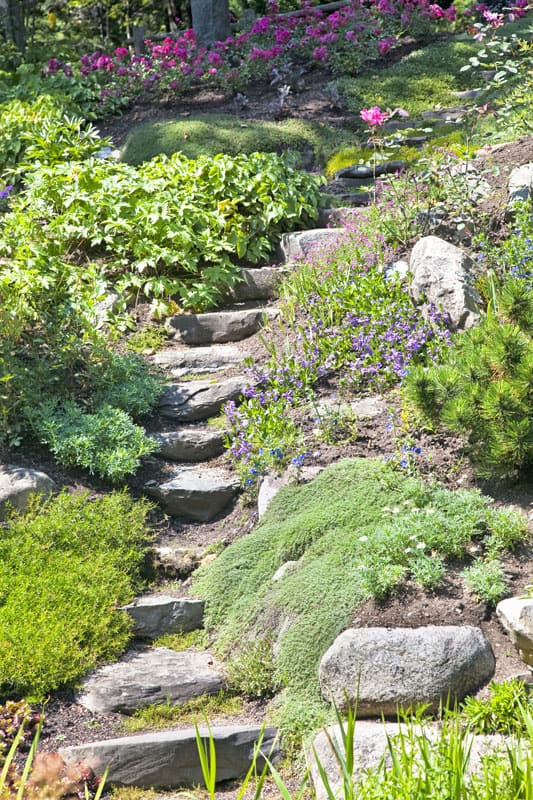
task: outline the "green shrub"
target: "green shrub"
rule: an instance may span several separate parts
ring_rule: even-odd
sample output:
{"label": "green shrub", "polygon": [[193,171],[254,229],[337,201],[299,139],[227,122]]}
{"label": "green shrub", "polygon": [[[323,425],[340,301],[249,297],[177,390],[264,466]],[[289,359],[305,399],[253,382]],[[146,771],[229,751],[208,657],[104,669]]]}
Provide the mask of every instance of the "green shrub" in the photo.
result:
{"label": "green shrub", "polygon": [[33,412],[32,423],[38,439],[49,448],[60,464],[68,467],[79,466],[92,474],[119,484],[127,475],[132,474],[138,469],[142,457],[155,451],[157,446],[153,439],[147,436],[143,428],[134,424],[128,414],[120,409],[106,404],[99,406],[94,414],[87,414],[73,402],[59,404],[53,401],[43,403]]}
{"label": "green shrub", "polygon": [[124,493],[111,493],[91,502],[86,494],[74,496],[63,493],[47,502],[32,501],[26,514],[14,514],[3,528],[0,544],[0,693],[14,697],[27,696],[41,698],[54,689],[77,680],[100,661],[117,658],[129,639],[131,623],[127,615],[116,610],[118,606],[129,601],[141,585],[141,571],[149,538],[145,523],[148,506],[144,501],[134,501]]}
{"label": "green shrub", "polygon": [[485,699],[474,697],[468,697],[464,702],[460,710],[461,717],[466,720],[473,732],[481,734],[490,734],[499,733],[509,735],[514,735],[525,733],[524,722],[524,712],[528,711],[533,715],[533,694],[528,686],[522,680],[512,679],[501,683],[493,682],[489,685],[489,697]]}
{"label": "green shrub", "polygon": [[[286,685],[287,698],[303,697],[305,702],[318,699],[318,665],[320,658],[343,628],[349,625],[358,607],[367,599],[392,593],[408,580],[421,580],[422,584],[435,586],[448,559],[467,559],[472,539],[484,547],[491,542],[491,525],[495,523],[489,499],[474,491],[452,491],[425,485],[422,480],[408,476],[381,461],[354,458],[331,466],[309,484],[281,489],[256,529],[224,550],[213,563],[200,569],[194,592],[206,599],[206,626],[215,633],[220,653],[233,656],[250,641],[276,641],[274,679]],[[296,568],[275,583],[271,579],[278,568],[288,560],[297,560]],[[526,535],[525,520],[516,514],[521,526],[522,538]]]}
{"label": "green shrub", "polygon": [[13,202],[11,213],[5,215],[0,227],[0,254],[16,265],[26,265],[30,245],[35,269],[43,269],[52,256],[77,262],[82,252],[85,259],[103,261],[103,273],[117,286],[119,293],[135,296],[142,294],[152,299],[155,312],[167,311],[172,297],[182,305],[204,308],[215,303],[223,290],[236,282],[238,275],[237,261],[244,259],[255,264],[266,258],[280,234],[316,217],[321,179],[294,170],[285,157],[256,153],[249,156],[202,158],[191,162],[179,154],[155,159],[136,168],[123,164],[90,160],[40,168],[28,175],[28,190]]}
{"label": "green shrub", "polygon": [[44,93],[33,101],[27,101],[14,99],[0,104],[0,114],[2,121],[0,132],[0,180],[10,178],[12,183],[13,172],[23,173],[28,169],[37,165],[49,165],[85,159],[93,155],[103,146],[110,144],[109,140],[100,138],[97,130],[82,119],[66,113],[63,101]]}
{"label": "green shrub", "polygon": [[274,664],[272,656],[272,642],[268,640],[256,639],[243,645],[237,654],[228,661],[227,668],[227,673],[229,684],[232,688],[246,697],[253,699],[268,697],[274,693],[279,684],[275,676]]}
{"label": "green shrub", "polygon": [[508,586],[505,577],[504,569],[500,560],[493,557],[485,559],[478,559],[474,564],[464,571],[465,583],[474,594],[477,599],[490,605],[496,605],[508,592]]}
{"label": "green shrub", "polygon": [[423,423],[434,427],[439,425],[468,436],[472,454],[482,473],[488,475],[525,473],[533,465],[533,418],[531,414],[533,361],[533,286],[528,277],[505,277],[493,295],[495,303],[478,326],[457,337],[454,346],[446,351],[441,364],[430,368],[416,367],[408,375],[405,385],[405,404],[414,408]]}

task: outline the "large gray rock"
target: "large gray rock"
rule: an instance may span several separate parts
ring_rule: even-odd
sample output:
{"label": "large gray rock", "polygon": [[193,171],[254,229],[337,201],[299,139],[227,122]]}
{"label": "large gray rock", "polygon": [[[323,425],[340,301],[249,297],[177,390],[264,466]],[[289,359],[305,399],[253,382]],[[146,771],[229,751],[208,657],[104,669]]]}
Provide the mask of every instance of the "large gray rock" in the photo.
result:
{"label": "large gray rock", "polygon": [[165,511],[172,516],[183,517],[196,521],[207,522],[221,512],[237,493],[239,486],[237,479],[221,470],[213,469],[202,469],[184,468],[178,470],[173,478],[160,484],[149,482],[144,486],[146,493],[157,499]]}
{"label": "large gray rock", "polygon": [[313,251],[326,246],[332,248],[341,243],[347,237],[344,228],[320,228],[299,232],[287,233],[282,236],[281,243],[281,250],[286,263],[301,260],[307,258]]}
{"label": "large gray rock", "polygon": [[215,345],[200,347],[180,347],[163,350],[155,354],[153,360],[155,364],[171,371],[173,375],[179,377],[188,373],[202,373],[217,372],[224,368],[241,365],[247,356],[243,346],[227,345]]}
{"label": "large gray rock", "polygon": [[252,301],[259,300],[268,300],[276,295],[276,290],[283,278],[288,274],[288,270],[279,267],[265,266],[266,267],[252,269],[244,268],[240,270],[241,280],[229,293],[229,297],[236,302]]}
{"label": "large gray rock", "polygon": [[205,426],[187,426],[174,431],[161,433],[153,436],[159,445],[158,456],[173,460],[187,462],[200,462],[209,460],[216,457],[224,452],[224,431],[215,427]]}
{"label": "large gray rock", "polygon": [[[404,724],[384,722],[356,721],[353,751],[354,759],[353,778],[355,786],[366,771],[378,769],[383,759],[387,767],[393,766],[389,748],[389,739],[394,744],[399,734],[403,734],[403,745],[412,753],[408,726]],[[318,768],[319,763],[324,770],[334,795],[338,796],[340,800],[343,796],[343,775],[331,743],[336,744],[341,753],[345,754],[340,726],[336,725],[322,731],[316,736],[307,756],[308,762],[317,800],[330,800]],[[465,753],[471,752],[466,774],[471,775],[481,768],[483,756],[497,753],[505,756],[506,748],[511,741],[500,735],[472,735],[466,737],[464,745]],[[433,723],[422,726],[415,726],[414,731],[417,737],[424,736],[429,743],[430,748],[433,743],[436,747],[441,735],[438,724]]]}
{"label": "large gray rock", "polygon": [[410,271],[412,275],[412,292],[415,300],[431,303],[448,314],[453,328],[469,328],[478,322],[480,297],[474,285],[473,262],[461,249],[435,236],[428,236],[419,240],[413,248],[410,261]]}
{"label": "large gray rock", "polygon": [[533,194],[533,163],[529,163],[522,166],[517,167],[511,171],[508,184],[509,200],[509,204],[511,205],[517,202],[528,200]]}
{"label": "large gray rock", "polygon": [[493,675],[495,660],[491,647],[480,629],[470,626],[428,626],[417,628],[371,628],[349,629],[340,634],[321,660],[319,671],[321,689],[324,698],[344,709],[348,703],[357,700],[358,716],[396,715],[398,708],[424,703],[437,711],[441,702],[460,700],[469,692],[478,688]]}
{"label": "large gray rock", "polygon": [[[195,731],[192,727],[184,730],[158,732],[102,741],[61,749],[60,753],[68,764],[86,763],[92,766],[99,775],[107,765],[109,769],[107,781],[111,784],[148,788],[155,787],[171,789],[183,786],[196,786],[204,784],[198,754]],[[235,725],[211,728],[211,734],[215,742],[217,766],[217,782],[234,779],[246,773],[253,760],[255,748],[260,738],[261,730],[258,726]],[[265,728],[260,752],[275,761],[279,751],[276,728]],[[209,734],[204,727],[199,730],[204,738]],[[262,758],[257,762],[262,768]]]}
{"label": "large gray rock", "polygon": [[149,705],[167,703],[181,705],[200,695],[217,693],[223,688],[224,682],[221,670],[215,663],[211,655],[205,652],[187,651],[178,652],[167,648],[160,647],[129,651],[120,661],[100,667],[91,673],[83,682],[76,701],[94,713],[120,712],[129,713]]}
{"label": "large gray rock", "polygon": [[186,422],[201,421],[218,414],[226,402],[238,400],[248,382],[246,378],[239,376],[215,382],[207,380],[195,380],[167,385],[158,400],[158,406],[162,415],[175,420]]}
{"label": "large gray rock", "polygon": [[280,311],[275,308],[252,308],[196,314],[185,314],[172,317],[168,321],[169,332],[177,339],[185,344],[192,345],[200,345],[238,341],[254,335],[267,321],[276,318]]}
{"label": "large gray rock", "polygon": [[358,164],[346,167],[339,170],[335,173],[335,178],[349,178],[357,180],[366,181],[379,177],[385,174],[391,174],[407,169],[409,165],[408,161],[399,160],[379,163],[372,167],[362,164]]}
{"label": "large gray rock", "polygon": [[154,639],[167,634],[192,631],[202,627],[205,602],[200,600],[153,594],[141,596],[131,603],[123,606],[121,610],[126,611],[133,621],[133,634],[139,638]]}
{"label": "large gray rock", "polygon": [[22,512],[27,506],[32,494],[48,495],[54,492],[57,487],[53,480],[44,473],[29,468],[19,467],[12,465],[0,465],[0,520],[4,519],[10,507]]}
{"label": "large gray rock", "polygon": [[498,604],[496,609],[497,615],[502,625],[509,635],[524,662],[533,667],[533,598],[529,599],[514,597],[503,600]]}

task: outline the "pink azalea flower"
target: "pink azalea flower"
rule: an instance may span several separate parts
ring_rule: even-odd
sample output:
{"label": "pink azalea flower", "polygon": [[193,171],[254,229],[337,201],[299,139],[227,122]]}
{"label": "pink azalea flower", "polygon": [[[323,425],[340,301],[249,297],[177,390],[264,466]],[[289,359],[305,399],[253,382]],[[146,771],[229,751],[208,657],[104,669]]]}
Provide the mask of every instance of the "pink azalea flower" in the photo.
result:
{"label": "pink azalea flower", "polygon": [[388,112],[382,112],[378,106],[376,106],[366,109],[362,109],[360,113],[360,117],[368,124],[373,127],[381,126],[383,123],[389,116]]}

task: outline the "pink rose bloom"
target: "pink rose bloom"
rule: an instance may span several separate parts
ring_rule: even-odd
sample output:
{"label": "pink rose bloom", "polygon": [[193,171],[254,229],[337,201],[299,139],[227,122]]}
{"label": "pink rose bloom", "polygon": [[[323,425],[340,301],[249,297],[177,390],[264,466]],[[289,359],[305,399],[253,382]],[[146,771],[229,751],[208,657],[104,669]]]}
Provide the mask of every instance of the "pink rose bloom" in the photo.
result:
{"label": "pink rose bloom", "polygon": [[127,47],[117,47],[115,50],[115,56],[120,60],[129,56],[129,51]]}
{"label": "pink rose bloom", "polygon": [[376,106],[366,109],[362,109],[360,113],[360,117],[368,124],[373,127],[382,125],[383,123],[389,116],[388,112],[382,112],[378,106]]}

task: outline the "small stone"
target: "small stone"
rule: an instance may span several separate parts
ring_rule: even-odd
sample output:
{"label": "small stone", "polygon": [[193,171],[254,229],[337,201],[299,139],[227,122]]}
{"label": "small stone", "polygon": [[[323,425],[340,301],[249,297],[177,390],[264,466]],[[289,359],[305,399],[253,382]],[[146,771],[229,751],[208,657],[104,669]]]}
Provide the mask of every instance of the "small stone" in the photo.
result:
{"label": "small stone", "polygon": [[386,410],[386,405],[380,396],[373,396],[350,402],[336,400],[333,398],[326,398],[317,403],[316,407],[316,411],[319,417],[329,417],[336,415],[343,417],[367,419],[371,419],[382,415]]}
{"label": "small stone", "polygon": [[154,552],[153,567],[156,572],[162,575],[166,578],[171,578],[186,579],[193,572],[197,569],[201,562],[203,554],[203,550],[197,549],[160,544],[154,547]]}
{"label": "small stone", "polygon": [[221,455],[224,451],[224,438],[225,434],[223,430],[208,426],[187,426],[174,431],[157,434],[153,436],[159,446],[158,456],[173,460],[187,462],[200,462],[207,461]]}
{"label": "small stone", "polygon": [[58,488],[52,479],[44,473],[29,468],[19,467],[15,465],[0,465],[0,520],[4,520],[10,506],[19,511],[24,511],[28,505],[31,495],[35,494],[50,495]]}
{"label": "small stone", "polygon": [[120,661],[97,668],[83,681],[81,689],[77,696],[77,702],[94,713],[120,712],[129,714],[148,705],[168,703],[172,705],[181,705],[198,696],[218,693],[224,685],[221,669],[217,666],[209,653],[192,651],[176,651],[168,648],[159,647],[131,651],[125,654]]}
{"label": "small stone", "polygon": [[258,332],[266,322],[276,318],[280,311],[275,308],[266,307],[264,308],[241,309],[229,311],[222,311],[200,314],[184,314],[172,317],[168,321],[169,332],[186,345],[200,345],[238,341],[249,337]]}
{"label": "small stone", "polygon": [[500,622],[510,637],[524,662],[533,667],[533,599],[514,597],[503,600],[497,605],[496,612]]}
{"label": "small stone", "polygon": [[262,518],[266,512],[271,502],[283,485],[287,485],[287,480],[284,476],[276,474],[269,474],[264,477],[259,487],[257,502],[258,519]]}
{"label": "small stone", "polygon": [[529,163],[512,170],[509,179],[508,187],[509,197],[509,205],[519,202],[528,200],[533,195],[533,163]]}
{"label": "small stone", "polygon": [[278,582],[282,580],[286,575],[294,571],[299,561],[291,560],[286,562],[278,568],[274,574],[271,578],[272,582]]}
{"label": "small stone", "polygon": [[406,279],[409,273],[409,263],[403,260],[399,260],[394,262],[388,267],[386,267],[384,272],[386,280],[391,280],[398,279],[402,281]]}
{"label": "small stone", "polygon": [[133,634],[139,638],[154,639],[167,634],[192,631],[202,627],[205,602],[187,598],[177,598],[170,596],[154,594],[143,596],[124,606],[120,610],[127,612],[133,621]]}
{"label": "small stone", "polygon": [[146,493],[157,499],[165,511],[172,516],[181,517],[201,522],[209,521],[224,509],[237,493],[239,486],[237,479],[221,470],[183,468],[176,471],[175,477],[160,484],[150,482],[144,486]]}

